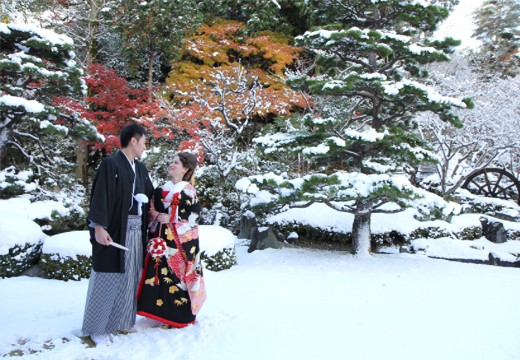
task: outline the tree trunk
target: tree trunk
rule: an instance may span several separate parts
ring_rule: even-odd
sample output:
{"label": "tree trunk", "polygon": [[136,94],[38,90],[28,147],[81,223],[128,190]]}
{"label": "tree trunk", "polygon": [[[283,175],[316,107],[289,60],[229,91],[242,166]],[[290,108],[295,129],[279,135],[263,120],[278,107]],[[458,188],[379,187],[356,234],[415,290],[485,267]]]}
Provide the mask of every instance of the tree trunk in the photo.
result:
{"label": "tree trunk", "polygon": [[370,212],[366,213],[356,213],[354,219],[352,227],[352,253],[356,255],[366,256],[370,254],[371,244],[371,233],[370,229],[371,213]]}
{"label": "tree trunk", "polygon": [[87,66],[91,65],[97,57],[99,50],[98,38],[99,34],[99,7],[98,0],[88,0],[90,10],[89,15],[89,33],[87,55],[86,62]]}
{"label": "tree trunk", "polygon": [[77,167],[75,172],[77,177],[80,181],[80,183],[84,186],[87,199],[89,194],[88,181],[88,172],[87,168],[88,158],[88,145],[84,141],[78,140],[78,144],[76,152],[76,163]]}
{"label": "tree trunk", "polygon": [[[86,61],[87,67],[94,63],[99,51],[98,39],[99,33],[99,0],[88,0],[88,4],[90,9],[89,16],[89,31],[90,35],[88,40],[88,44]],[[88,164],[88,145],[79,138],[77,142],[76,159],[76,163],[77,167],[75,171],[76,176],[84,187],[88,199],[89,192],[89,184],[87,164]]]}
{"label": "tree trunk", "polygon": [[153,71],[154,55],[155,55],[153,43],[151,41],[150,44],[149,49],[148,70],[148,101],[151,102],[152,100],[152,95],[153,75]]}

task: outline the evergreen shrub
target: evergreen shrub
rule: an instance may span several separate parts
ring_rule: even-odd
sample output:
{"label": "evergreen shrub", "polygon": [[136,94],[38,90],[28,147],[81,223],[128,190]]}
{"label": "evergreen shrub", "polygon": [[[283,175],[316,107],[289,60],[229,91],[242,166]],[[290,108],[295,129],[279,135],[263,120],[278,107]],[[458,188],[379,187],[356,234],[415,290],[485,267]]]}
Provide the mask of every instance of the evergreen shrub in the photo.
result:
{"label": "evergreen shrub", "polygon": [[461,240],[475,240],[481,238],[483,235],[481,226],[471,226],[461,230],[461,231],[456,234],[456,237]]}
{"label": "evergreen shrub", "polygon": [[75,258],[54,253],[45,253],[41,255],[41,260],[40,264],[43,270],[45,271],[49,278],[67,281],[70,280],[74,280],[78,281],[82,279],[88,279],[90,276],[92,260],[90,256],[80,255],[76,255]]}
{"label": "evergreen shrub", "polygon": [[35,219],[34,221],[41,227],[43,231],[49,235],[57,234],[72,231],[84,230],[86,228],[85,213],[77,209],[70,209],[69,213],[65,215],[60,214],[56,211],[52,211],[50,221],[48,218],[44,219]]}
{"label": "evergreen shrub", "polygon": [[33,244],[27,243],[14,245],[13,247],[9,248],[8,253],[0,256],[0,276],[1,278],[17,276],[37,263],[40,258],[43,243],[42,241]]}
{"label": "evergreen shrub", "polygon": [[323,229],[293,222],[292,223],[276,224],[276,228],[283,234],[289,234],[293,232],[298,233],[298,239],[296,243],[303,243],[307,242],[320,243],[331,243],[344,244],[351,243],[351,234],[349,233],[335,232],[337,231]]}
{"label": "evergreen shrub", "polygon": [[517,230],[510,229],[506,230],[507,235],[507,239],[510,240],[520,240],[520,231],[518,230]]}
{"label": "evergreen shrub", "polygon": [[479,196],[470,197],[466,196],[467,197],[461,197],[460,201],[463,205],[463,213],[470,213],[483,214],[495,217],[499,219],[516,222],[520,222],[520,208],[517,204],[504,200]]}
{"label": "evergreen shrub", "polygon": [[408,237],[410,241],[411,240],[412,240],[420,238],[434,238],[451,237],[452,235],[450,232],[443,228],[434,226],[428,226],[426,227],[420,227],[411,232]]}
{"label": "evergreen shrub", "polygon": [[371,234],[372,250],[375,250],[380,247],[385,247],[399,245],[403,245],[408,243],[408,235],[400,233],[397,231],[392,231],[388,233]]}
{"label": "evergreen shrub", "polygon": [[237,264],[237,260],[235,248],[225,248],[219,251],[213,255],[209,256],[204,252],[201,253],[201,259],[204,263],[206,269],[213,271],[220,271],[229,269],[233,266]]}

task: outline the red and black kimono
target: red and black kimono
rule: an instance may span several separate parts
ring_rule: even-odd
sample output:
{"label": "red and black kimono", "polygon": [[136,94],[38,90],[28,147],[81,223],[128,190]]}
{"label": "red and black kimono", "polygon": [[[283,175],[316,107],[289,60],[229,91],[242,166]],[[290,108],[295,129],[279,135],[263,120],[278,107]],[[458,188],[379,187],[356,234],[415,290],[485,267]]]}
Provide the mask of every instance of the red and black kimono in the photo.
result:
{"label": "red and black kimono", "polygon": [[[192,185],[184,181],[174,184],[170,180],[162,187],[155,189],[150,208],[150,245],[159,242],[166,245],[164,251],[148,253],[138,291],[138,309],[137,314],[160,321],[165,324],[175,327],[184,327],[195,322],[196,315],[204,302],[206,297],[200,254],[198,234],[198,225],[201,209],[195,189]],[[158,213],[168,213],[170,217],[170,223],[162,224],[156,221]]]}

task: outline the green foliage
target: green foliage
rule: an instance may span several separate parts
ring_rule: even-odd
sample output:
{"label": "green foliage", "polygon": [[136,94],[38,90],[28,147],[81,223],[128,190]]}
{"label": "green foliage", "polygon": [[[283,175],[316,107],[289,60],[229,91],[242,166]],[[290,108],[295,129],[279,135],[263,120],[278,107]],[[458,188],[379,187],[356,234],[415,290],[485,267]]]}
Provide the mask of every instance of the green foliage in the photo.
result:
{"label": "green foliage", "polygon": [[[460,119],[450,110],[457,107],[466,109],[471,102],[440,95],[424,83],[428,73],[420,67],[431,62],[448,61],[453,48],[458,42],[450,38],[443,40],[432,40],[428,37],[439,22],[447,17],[448,11],[444,8],[413,1],[390,0],[384,1],[358,0],[310,0],[305,7],[315,28],[296,38],[296,45],[301,46],[315,55],[315,65],[306,71],[295,72],[287,81],[293,88],[319,96],[320,100],[332,98],[347,99],[342,110],[320,113],[321,107],[311,108],[311,113],[302,117],[300,123],[288,122],[285,129],[254,139],[263,153],[297,153],[312,163],[307,175],[289,174],[278,178],[271,176],[251,176],[236,186],[253,194],[250,204],[265,211],[268,206],[278,209],[285,204],[291,207],[304,207],[316,202],[321,202],[336,210],[354,213],[357,219],[375,212],[393,212],[412,206],[433,217],[446,216],[442,208],[446,203],[436,198],[430,205],[425,193],[411,185],[406,176],[422,163],[434,161],[435,157],[417,134],[413,114],[420,112],[432,112],[445,121],[460,127]],[[390,210],[385,207],[388,203],[395,207]],[[356,228],[354,236],[362,232]],[[361,242],[356,238],[355,246]]]}
{"label": "green foliage", "polygon": [[392,0],[382,1],[360,0],[309,0],[305,9],[309,15],[311,25],[320,26],[331,24],[338,24],[358,27],[361,28],[399,28],[401,32],[405,32],[409,34],[420,31],[433,31],[438,23],[446,18],[448,14],[448,10],[444,7],[440,6],[426,6],[414,1],[404,1]]}
{"label": "green foliage", "polygon": [[222,179],[222,176],[216,165],[209,165],[203,167],[198,173],[196,179],[196,186],[200,201],[203,207],[203,222],[206,224],[219,224],[230,229],[237,229],[239,225],[240,202],[238,199],[237,194],[231,186],[238,178],[234,173],[229,174],[226,180]]}
{"label": "green foliage", "polygon": [[67,256],[63,256],[59,254],[54,254],[44,253],[42,255],[40,264],[43,270],[45,271],[49,278],[66,281],[71,280],[78,281],[82,279],[88,279],[90,276],[92,264],[91,263],[91,256],[78,255],[74,258]]}
{"label": "green foliage", "polygon": [[514,204],[508,204],[508,201],[501,201],[499,202],[492,198],[487,198],[480,196],[475,196],[467,197],[461,196],[459,200],[462,205],[464,214],[465,213],[483,214],[513,222],[520,222],[520,209]]}
{"label": "green foliage", "polygon": [[201,257],[206,269],[213,271],[220,271],[229,269],[233,266],[237,264],[236,252],[234,248],[224,248],[215,254],[211,256],[206,255],[205,252],[202,252]]}
{"label": "green foliage", "polygon": [[76,63],[72,39],[37,27],[20,24],[0,24],[0,95],[0,111],[2,144],[0,148],[0,161],[3,165],[0,171],[0,176],[13,181],[8,185],[9,193],[14,194],[20,192],[15,179],[24,173],[27,180],[33,182],[37,186],[24,188],[22,192],[40,195],[44,192],[54,191],[59,188],[72,188],[76,180],[71,176],[75,168],[75,147],[78,141],[95,137],[97,133],[92,125],[67,106],[70,100],[81,98],[84,94],[84,83],[80,66]]}
{"label": "green foliage", "polygon": [[388,233],[383,233],[371,234],[371,243],[373,251],[379,248],[388,247],[393,247],[408,244],[408,234],[403,234],[397,231],[391,231]]}
{"label": "green foliage", "polygon": [[[375,233],[371,234],[372,246],[372,250],[376,251],[377,249],[385,247],[394,247],[408,244],[413,240],[421,238],[433,239],[456,236],[459,240],[474,240],[479,239],[482,235],[482,228],[479,226],[469,226],[460,230],[457,234],[452,234],[443,227],[426,225],[420,226],[409,233],[403,233],[396,230],[392,230],[382,233]],[[296,244],[303,246],[311,246],[324,245],[328,244],[332,247],[336,245],[350,246],[352,241],[350,232],[346,233],[311,226],[294,222],[275,225],[280,232],[285,233],[295,232],[299,235]],[[508,234],[508,239],[514,239],[515,232],[510,231]]]}
{"label": "green foliage", "polygon": [[504,76],[516,76],[520,70],[520,57],[519,53],[520,45],[520,29],[519,25],[520,11],[520,2],[517,0],[485,0],[475,13],[475,18],[476,28],[473,35],[484,43],[479,53],[481,63],[484,67]]}
{"label": "green foliage", "polygon": [[420,238],[434,238],[451,237],[451,233],[447,231],[446,230],[445,228],[434,226],[428,226],[426,227],[421,227],[416,229],[409,234],[408,237],[409,240],[412,240]]}
{"label": "green foliage", "polygon": [[192,0],[173,0],[169,1],[157,0],[151,0],[143,2],[131,0],[117,0],[111,4],[110,11],[105,11],[106,15],[112,20],[113,24],[123,40],[123,49],[128,57],[131,74],[135,75],[140,66],[153,64],[155,57],[162,64],[166,66],[178,55],[183,38],[202,23],[202,14],[199,9],[198,1]]}
{"label": "green foliage", "polygon": [[296,240],[296,244],[306,244],[310,243],[321,244],[341,244],[345,245],[351,243],[351,233],[344,233],[337,231],[324,229],[294,222],[278,224],[276,226],[280,233],[287,234],[294,232],[298,234],[298,239]]}
{"label": "green foliage", "polygon": [[[72,231],[85,230],[87,226],[85,219],[85,215],[86,213],[82,207],[72,206],[69,205],[67,214],[61,214],[54,210],[51,214],[51,219],[36,219],[34,220],[42,229],[46,234],[51,235]],[[82,201],[86,201],[85,195],[83,193]],[[86,203],[82,205],[86,208]]]}
{"label": "green foliage", "polygon": [[306,30],[305,22],[305,15],[302,9],[302,1],[296,0],[280,0],[274,1],[252,0],[203,0],[201,3],[201,10],[209,21],[213,19],[218,18],[237,21],[245,23],[249,33],[253,33],[268,30],[293,35],[299,34]]}
{"label": "green foliage", "polygon": [[40,258],[41,250],[43,243],[39,242],[35,244],[24,243],[26,244],[17,244],[8,250],[7,254],[0,255],[0,276],[1,278],[17,276],[37,263]]}
{"label": "green foliage", "polygon": [[471,226],[461,230],[461,231],[455,234],[456,238],[460,240],[476,240],[482,237],[483,236],[482,227],[480,226]]}

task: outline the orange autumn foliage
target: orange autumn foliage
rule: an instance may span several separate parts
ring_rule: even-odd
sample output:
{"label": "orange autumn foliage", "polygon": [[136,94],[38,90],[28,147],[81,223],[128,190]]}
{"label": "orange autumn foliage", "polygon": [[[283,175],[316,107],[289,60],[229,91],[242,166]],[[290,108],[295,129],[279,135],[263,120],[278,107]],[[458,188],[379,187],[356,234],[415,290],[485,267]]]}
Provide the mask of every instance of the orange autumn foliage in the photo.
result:
{"label": "orange autumn foliage", "polygon": [[[232,75],[237,66],[244,68],[247,77],[252,82],[255,77],[261,85],[256,94],[260,101],[251,116],[260,122],[266,122],[276,116],[289,114],[306,106],[305,98],[299,93],[289,88],[285,83],[284,71],[299,55],[302,49],[289,44],[291,38],[271,32],[264,32],[252,37],[246,34],[245,25],[241,22],[220,20],[211,25],[203,25],[194,36],[185,40],[180,60],[174,64],[166,82],[165,90],[175,107],[192,106],[196,97],[205,99],[209,105],[198,109],[197,116],[200,121],[209,121],[222,118],[222,113],[209,109],[224,101],[213,90],[218,81],[222,87],[227,80],[233,80]],[[231,96],[225,99],[227,111],[236,122],[243,119],[244,96]],[[226,79],[216,79],[217,73],[230,76]],[[226,84],[232,94],[234,84]]]}

